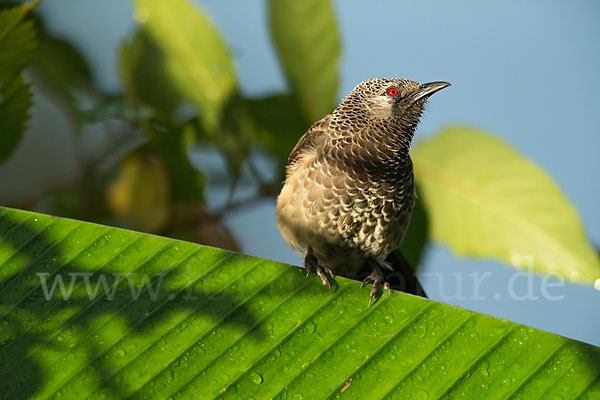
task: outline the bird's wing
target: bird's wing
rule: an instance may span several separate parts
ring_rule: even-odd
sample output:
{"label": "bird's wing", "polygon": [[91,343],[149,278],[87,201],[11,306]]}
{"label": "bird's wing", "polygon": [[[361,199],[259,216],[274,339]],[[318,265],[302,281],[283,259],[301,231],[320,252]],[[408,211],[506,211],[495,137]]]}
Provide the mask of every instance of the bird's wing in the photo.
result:
{"label": "bird's wing", "polygon": [[331,120],[331,114],[329,114],[314,123],[300,139],[291,152],[287,163],[291,165],[297,161],[302,153],[306,151],[307,149],[317,147],[320,142],[324,139],[326,132]]}

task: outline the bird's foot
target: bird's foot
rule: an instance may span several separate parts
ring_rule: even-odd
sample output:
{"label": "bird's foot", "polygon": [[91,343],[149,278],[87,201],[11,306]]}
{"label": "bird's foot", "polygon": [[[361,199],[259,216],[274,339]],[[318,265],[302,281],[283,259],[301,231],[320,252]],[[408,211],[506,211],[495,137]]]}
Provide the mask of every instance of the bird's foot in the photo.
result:
{"label": "bird's foot", "polygon": [[308,277],[310,273],[314,271],[321,279],[322,284],[328,286],[330,293],[332,284],[327,275],[328,273],[332,279],[336,276],[333,273],[329,268],[319,265],[317,261],[316,257],[311,255],[306,257],[305,262],[306,273],[306,277]]}
{"label": "bird's foot", "polygon": [[374,271],[369,275],[362,281],[361,288],[365,286],[366,284],[373,283],[373,287],[371,291],[368,305],[370,306],[373,301],[377,301],[380,296],[379,294],[381,287],[389,292],[387,293],[391,293],[389,283],[384,280],[383,275],[380,270]]}

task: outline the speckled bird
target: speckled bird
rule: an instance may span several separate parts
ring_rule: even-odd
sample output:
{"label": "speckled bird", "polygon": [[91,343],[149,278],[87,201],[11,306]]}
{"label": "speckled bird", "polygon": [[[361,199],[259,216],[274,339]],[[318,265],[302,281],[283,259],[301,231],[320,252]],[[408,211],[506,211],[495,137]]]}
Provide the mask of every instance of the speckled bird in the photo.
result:
{"label": "speckled bird", "polygon": [[301,138],[289,156],[285,182],[277,201],[276,215],[278,228],[289,245],[303,255],[307,274],[314,270],[326,286],[332,287],[328,276],[342,275],[353,277],[368,263],[372,272],[363,281],[363,285],[373,283],[369,305],[383,287],[389,291],[389,285],[384,279],[382,268],[392,268],[385,259],[400,246],[410,221],[416,195],[409,149],[426,100],[433,94],[451,84],[444,82],[420,83],[404,79],[377,78],[362,82],[345,97],[334,111],[313,124]]}

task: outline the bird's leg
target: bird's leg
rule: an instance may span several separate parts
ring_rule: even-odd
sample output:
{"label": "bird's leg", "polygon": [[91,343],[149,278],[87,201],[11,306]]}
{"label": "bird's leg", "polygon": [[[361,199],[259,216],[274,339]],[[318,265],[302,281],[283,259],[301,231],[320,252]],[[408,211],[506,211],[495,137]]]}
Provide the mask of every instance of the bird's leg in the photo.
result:
{"label": "bird's leg", "polygon": [[372,301],[378,299],[379,289],[383,287],[385,289],[390,293],[390,287],[389,283],[384,280],[384,276],[381,270],[377,261],[373,259],[369,259],[369,263],[372,269],[372,273],[368,276],[362,281],[361,288],[369,283],[373,283],[373,287],[370,296],[369,303],[367,304],[371,305]]}
{"label": "bird's leg", "polygon": [[306,269],[306,278],[313,270],[321,278],[323,285],[327,285],[331,293],[331,283],[329,279],[326,274],[328,273],[334,279],[334,273],[328,268],[320,265],[315,255],[313,254],[311,249],[309,248],[306,256],[304,264]]}

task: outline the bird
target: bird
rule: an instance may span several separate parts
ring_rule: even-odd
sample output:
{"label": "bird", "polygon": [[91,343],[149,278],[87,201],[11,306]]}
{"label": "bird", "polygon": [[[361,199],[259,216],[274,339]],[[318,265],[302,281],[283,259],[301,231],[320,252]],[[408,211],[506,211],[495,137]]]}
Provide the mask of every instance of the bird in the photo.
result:
{"label": "bird", "polygon": [[398,258],[397,250],[407,231],[416,197],[412,161],[408,153],[427,98],[451,84],[443,81],[423,83],[401,78],[376,78],[361,82],[348,94],[332,112],[315,122],[299,140],[289,155],[284,182],[276,204],[276,221],[278,229],[287,243],[303,257],[307,275],[314,271],[331,292],[331,280],[337,275],[356,277],[366,267],[370,272],[362,282],[361,288],[367,284],[373,283],[368,305],[378,298],[383,288],[390,292],[390,286],[383,271],[395,269],[387,258]]}

